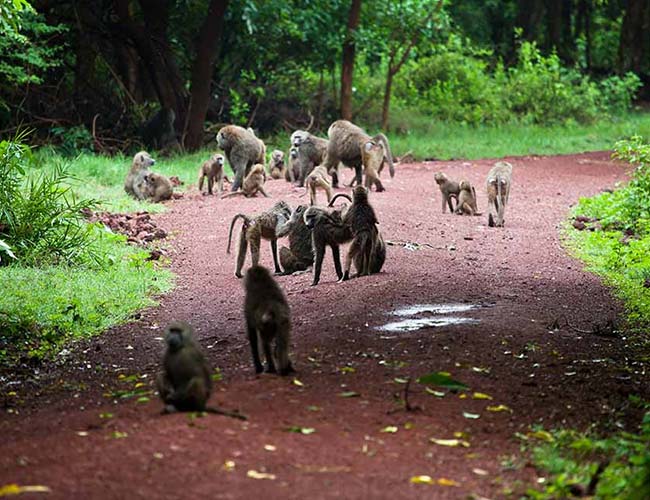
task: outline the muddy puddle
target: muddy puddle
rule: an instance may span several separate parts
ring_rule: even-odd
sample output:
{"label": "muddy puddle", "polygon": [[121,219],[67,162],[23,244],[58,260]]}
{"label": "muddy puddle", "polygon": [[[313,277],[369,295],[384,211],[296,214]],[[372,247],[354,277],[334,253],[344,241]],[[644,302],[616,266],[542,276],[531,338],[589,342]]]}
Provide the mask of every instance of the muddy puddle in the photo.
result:
{"label": "muddy puddle", "polygon": [[475,324],[481,322],[477,319],[469,317],[460,316],[459,313],[464,313],[472,310],[479,309],[482,305],[472,304],[449,303],[451,304],[418,304],[402,307],[390,312],[389,314],[403,318],[399,321],[392,321],[375,329],[386,332],[412,332],[425,328],[451,326],[466,324]]}

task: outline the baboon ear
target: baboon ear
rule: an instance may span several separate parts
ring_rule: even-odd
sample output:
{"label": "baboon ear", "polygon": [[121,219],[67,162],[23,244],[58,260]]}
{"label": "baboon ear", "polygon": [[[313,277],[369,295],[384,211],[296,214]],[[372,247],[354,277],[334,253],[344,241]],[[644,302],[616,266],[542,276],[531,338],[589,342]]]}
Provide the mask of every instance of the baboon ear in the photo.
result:
{"label": "baboon ear", "polygon": [[375,143],[368,141],[370,142],[365,143],[364,148],[366,152],[368,152],[373,148],[374,144]]}

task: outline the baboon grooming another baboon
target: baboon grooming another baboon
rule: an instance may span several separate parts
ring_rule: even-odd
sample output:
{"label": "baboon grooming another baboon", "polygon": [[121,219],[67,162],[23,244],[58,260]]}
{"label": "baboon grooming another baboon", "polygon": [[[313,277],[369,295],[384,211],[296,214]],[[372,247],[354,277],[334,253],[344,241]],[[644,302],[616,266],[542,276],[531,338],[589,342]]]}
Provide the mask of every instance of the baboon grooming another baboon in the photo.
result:
{"label": "baboon grooming another baboon", "polygon": [[237,191],[241,186],[244,178],[253,164],[258,163],[264,164],[265,147],[263,142],[259,139],[251,132],[241,127],[233,125],[227,125],[218,131],[216,138],[219,147],[223,150],[234,173],[235,177],[231,191]]}
{"label": "baboon grooming another baboon", "polygon": [[[289,349],[291,326],[290,309],[282,290],[266,268],[256,265],[248,269],[245,278],[244,284],[246,292],[244,309],[248,338],[250,343],[253,361],[256,373],[260,373],[264,370],[259,355],[258,338],[261,342],[266,360],[266,372],[286,375],[294,371],[289,356]],[[274,342],[274,349],[270,346]]]}
{"label": "baboon grooming another baboon", "polygon": [[289,248],[282,246],[279,250],[279,259],[283,270],[283,274],[291,274],[307,270],[313,264],[314,256],[312,248],[312,237],[311,230],[306,226],[303,216],[308,207],[304,205],[299,205],[293,211],[289,220],[278,228],[277,233],[278,238],[288,235],[289,239]]}
{"label": "baboon grooming another baboon", "polygon": [[[338,120],[331,124],[328,130],[329,140],[325,162],[325,166],[332,177],[332,187],[338,187],[338,177],[335,172],[339,162],[355,170],[355,178],[350,185],[355,182],[362,186],[362,169],[366,167],[363,163],[363,151],[365,144],[369,142],[382,144],[384,148],[385,158],[388,162],[391,177],[394,177],[394,165],[391,150],[386,136],[380,133],[373,137],[369,136],[364,130],[348,121],[344,120]],[[377,171],[378,175],[383,167],[383,161]]]}
{"label": "baboon grooming another baboon", "polygon": [[131,167],[125,179],[124,188],[127,193],[128,194],[139,200],[145,200],[146,194],[143,190],[146,186],[144,179],[146,175],[150,173],[150,167],[155,164],[155,160],[145,151],[141,151],[134,155]]}
{"label": "baboon grooming another baboon", "polygon": [[446,174],[437,171],[434,175],[435,182],[437,183],[442,195],[442,214],[446,213],[446,207],[449,206],[450,213],[454,213],[455,210],[452,203],[452,198],[455,198],[458,203],[458,196],[460,192],[460,188],[457,182],[449,180]]}
{"label": "baboon grooming another baboon", "polygon": [[[347,254],[343,275],[339,281],[345,281],[349,279],[351,266],[353,259],[358,265],[358,276],[371,275],[371,266],[373,259],[373,251],[377,248],[379,233],[376,226],[378,222],[374,210],[368,200],[368,190],[360,185],[355,187],[353,191],[352,204],[348,209],[343,218],[343,223],[350,228],[353,238]],[[331,200],[330,205],[340,196],[348,197],[343,194],[338,194]]]}
{"label": "baboon grooming another baboon", "polygon": [[[291,135],[291,146],[297,149],[297,156],[296,160],[299,168],[297,178],[299,187],[302,187],[306,178],[315,167],[323,163],[327,150],[328,141],[313,135],[306,131],[298,130]],[[325,170],[328,174],[331,172]],[[339,167],[337,162],[336,168]]]}
{"label": "baboon grooming another baboon", "polygon": [[208,189],[207,194],[211,195],[213,194],[212,189],[216,182],[217,188],[218,195],[223,191],[224,169],[224,156],[220,154],[214,154],[210,159],[203,163],[199,171],[198,189],[202,192],[204,180],[207,178],[207,185]]}
{"label": "baboon grooming another baboon", "polygon": [[180,321],[174,321],[166,328],[165,333],[166,350],[163,359],[163,371],[157,376],[156,381],[157,390],[165,406],[163,413],[173,413],[179,411],[206,411],[246,420],[246,417],[238,413],[225,411],[215,408],[206,406],[212,387],[210,369],[194,337],[194,330],[188,323]]}
{"label": "baboon grooming another baboon", "polygon": [[173,192],[173,187],[171,181],[166,176],[154,172],[150,172],[143,179],[145,186],[142,190],[144,191],[146,198],[155,203],[171,199]]}
{"label": "baboon grooming another baboon", "polygon": [[271,154],[271,158],[269,164],[269,171],[271,178],[275,179],[279,179],[285,176],[286,172],[286,167],[284,157],[284,152],[278,150],[274,150]]}
{"label": "baboon grooming another baboon", "polygon": [[246,197],[250,197],[255,196],[259,191],[264,197],[269,197],[269,196],[264,189],[264,185],[266,178],[266,173],[262,164],[255,164],[251,169],[244,179],[241,191],[232,192],[221,197],[226,198],[242,194]]}
{"label": "baboon grooming another baboon", "polygon": [[[497,162],[488,173],[486,184],[488,199],[488,223],[489,227],[503,227],[504,223],[504,216],[505,208],[508,202],[510,189],[512,181],[512,165],[507,162]],[[493,212],[496,212],[496,222],[493,217]]]}
{"label": "baboon grooming another baboon", "polygon": [[458,196],[458,201],[455,213],[461,215],[465,214],[470,215],[481,215],[478,211],[477,206],[475,189],[468,181],[464,180],[459,183],[460,192]]}
{"label": "baboon grooming another baboon", "polygon": [[304,196],[308,191],[310,195],[310,205],[316,205],[316,191],[317,189],[325,191],[328,203],[329,203],[332,197],[332,191],[331,184],[327,177],[327,171],[323,165],[319,165],[308,175],[305,181],[305,193],[300,196]]}
{"label": "baboon grooming another baboon", "polygon": [[291,218],[291,210],[288,204],[283,201],[279,201],[267,211],[253,217],[248,216],[240,213],[235,215],[232,220],[230,227],[227,253],[230,254],[230,250],[233,228],[237,219],[241,218],[243,222],[240,236],[235,275],[240,279],[242,276],[241,271],[243,267],[246,256],[248,246],[250,243],[250,250],[253,267],[259,264],[260,243],[262,238],[270,240],[276,274],[281,274],[282,270],[279,268],[277,245],[277,233],[279,228]]}

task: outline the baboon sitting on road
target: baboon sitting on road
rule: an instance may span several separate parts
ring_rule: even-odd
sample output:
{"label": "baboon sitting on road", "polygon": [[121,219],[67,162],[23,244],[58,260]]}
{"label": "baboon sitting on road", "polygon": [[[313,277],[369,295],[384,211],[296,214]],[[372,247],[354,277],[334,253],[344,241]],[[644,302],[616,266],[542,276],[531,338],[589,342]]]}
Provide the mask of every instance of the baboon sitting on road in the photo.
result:
{"label": "baboon sitting on road", "polygon": [[278,228],[277,233],[278,238],[288,235],[289,239],[289,247],[280,247],[279,254],[280,263],[283,269],[283,274],[291,274],[307,270],[313,263],[314,256],[312,248],[312,239],[311,230],[306,226],[303,216],[308,207],[304,205],[300,205],[293,210],[289,220]]}
{"label": "baboon sitting on road", "polygon": [[458,183],[449,179],[446,174],[437,171],[434,175],[435,182],[437,183],[442,195],[442,214],[446,213],[446,207],[449,206],[450,213],[454,213],[455,210],[452,203],[452,198],[458,202],[458,196],[460,192],[460,188]]}

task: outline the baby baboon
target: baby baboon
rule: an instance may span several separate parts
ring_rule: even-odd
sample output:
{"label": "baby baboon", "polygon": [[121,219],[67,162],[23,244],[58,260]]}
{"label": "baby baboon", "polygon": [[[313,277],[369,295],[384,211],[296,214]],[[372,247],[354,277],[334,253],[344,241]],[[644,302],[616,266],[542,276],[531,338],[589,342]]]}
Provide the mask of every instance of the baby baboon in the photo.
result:
{"label": "baby baboon", "polygon": [[243,182],[241,191],[233,192],[222,196],[222,198],[226,198],[242,194],[246,197],[250,197],[255,196],[258,192],[262,193],[266,198],[270,196],[264,191],[264,184],[266,179],[266,175],[264,167],[262,164],[255,164],[245,178]]}
{"label": "baby baboon", "polygon": [[[489,211],[488,223],[489,227],[503,227],[505,207],[508,202],[510,189],[512,181],[512,165],[507,162],[497,162],[491,169],[488,174],[486,184],[488,199],[488,213]],[[496,212],[496,222],[493,217],[493,212]]]}
{"label": "baby baboon", "polygon": [[[356,186],[353,191],[352,204],[343,217],[343,223],[350,228],[353,238],[346,259],[343,275],[339,281],[345,281],[349,279],[350,269],[353,259],[358,266],[358,276],[371,275],[371,264],[374,251],[378,244],[379,233],[376,226],[378,222],[374,210],[368,200],[368,190],[362,186]],[[338,194],[331,200],[330,205],[340,196],[348,197],[346,195]]]}
{"label": "baby baboon", "polygon": [[380,192],[385,190],[378,176],[378,171],[383,165],[385,154],[383,146],[377,142],[370,141],[365,143],[362,150],[362,163],[364,166],[365,186],[369,191],[374,183],[376,187],[376,191]]}
{"label": "baby baboon", "polygon": [[286,176],[286,167],[284,157],[284,152],[278,150],[274,150],[271,154],[271,158],[269,164],[269,170],[271,178],[275,179],[279,179]]}
{"label": "baby baboon", "polygon": [[302,187],[306,178],[315,167],[322,164],[325,158],[328,141],[313,135],[306,131],[298,130],[291,135],[291,146],[297,149],[297,161],[299,169],[299,173],[297,177],[298,185]]}
{"label": "baby baboon", "polygon": [[470,215],[481,215],[478,211],[477,206],[475,189],[468,181],[464,180],[459,183],[459,190],[458,201],[455,213],[461,215],[465,214]]}
{"label": "baby baboon", "polygon": [[292,146],[289,153],[289,166],[285,173],[285,180],[288,182],[293,182],[299,177],[300,173],[300,164],[298,160],[298,149]]}
{"label": "baby baboon", "polygon": [[277,235],[278,238],[288,235],[289,239],[289,247],[281,247],[279,251],[279,259],[283,270],[283,274],[287,275],[307,270],[313,263],[314,255],[313,256],[311,231],[306,225],[303,218],[304,213],[307,209],[307,205],[300,205],[293,210],[289,220],[277,229]]}
{"label": "baby baboon", "polygon": [[[389,165],[390,175],[394,177],[394,166],[392,154],[386,136],[380,133],[371,138],[364,130],[348,121],[344,120],[338,120],[331,124],[328,131],[329,140],[325,162],[325,166],[331,175],[341,161],[346,166],[355,169],[355,181],[358,185],[362,185],[362,168],[366,168],[363,162],[363,150],[367,142],[380,143],[384,146],[385,158]],[[333,176],[333,186],[338,187],[338,179]],[[379,175],[383,166],[383,161],[377,171]]]}
{"label": "baby baboon", "polygon": [[139,200],[144,200],[147,194],[142,191],[146,186],[144,178],[150,171],[150,167],[155,164],[155,160],[145,151],[139,151],[133,158],[132,165],[125,179],[124,188],[127,193],[128,194]]}
{"label": "baby baboon", "polygon": [[279,266],[277,247],[277,233],[279,228],[291,218],[291,209],[285,201],[279,201],[267,211],[253,217],[250,217],[240,213],[235,215],[232,220],[230,227],[227,253],[230,254],[230,248],[233,228],[237,219],[241,218],[243,221],[240,237],[235,276],[241,278],[242,276],[241,271],[243,267],[246,256],[248,246],[250,243],[250,251],[253,266],[257,266],[259,262],[260,244],[262,238],[270,240],[276,274],[281,274],[282,272]]}
{"label": "baby baboon", "polygon": [[310,205],[316,205],[316,190],[319,189],[325,191],[328,203],[329,203],[332,197],[332,191],[331,184],[327,176],[327,172],[324,166],[319,165],[308,175],[305,181],[305,193],[301,197],[310,192]]}
{"label": "baby baboon", "polygon": [[173,192],[173,187],[171,181],[166,176],[153,172],[151,172],[144,177],[145,186],[143,190],[146,194],[146,198],[155,203],[171,199]]}
{"label": "baby baboon", "polygon": [[210,159],[203,163],[203,164],[199,171],[198,189],[202,192],[203,183],[205,178],[207,178],[207,185],[208,189],[207,194],[212,195],[212,189],[215,183],[217,184],[217,191],[219,195],[223,191],[224,169],[224,156],[220,154],[214,154]]}
{"label": "baby baboon", "polygon": [[460,190],[459,184],[457,182],[449,180],[446,174],[437,171],[434,175],[435,182],[437,183],[442,195],[442,214],[446,213],[446,206],[449,206],[450,213],[454,213],[454,208],[452,202],[452,198],[455,198],[458,203],[458,197]]}
{"label": "baby baboon", "polygon": [[343,273],[341,267],[339,245],[346,243],[352,240],[353,236],[349,227],[343,221],[340,210],[334,210],[330,212],[323,209],[311,206],[305,211],[303,216],[306,226],[311,229],[312,245],[314,257],[314,266],[312,286],[316,286],[319,282],[325,251],[327,244],[331,247],[336,274],[339,279],[343,278]]}
{"label": "baby baboon", "polygon": [[141,134],[144,142],[147,147],[156,150],[164,149],[168,147],[175,148],[179,147],[174,126],[176,116],[174,110],[170,108],[162,108],[151,117],[141,128]]}
{"label": "baby baboon", "polygon": [[[286,375],[294,371],[289,356],[289,349],[291,326],[290,309],[282,290],[268,270],[262,266],[255,265],[246,272],[244,284],[246,292],[244,310],[248,337],[251,347],[253,361],[256,373],[261,373],[263,369],[258,350],[258,337],[261,341],[266,361],[266,372]],[[276,343],[272,351],[271,347],[272,342]]]}
{"label": "baby baboon", "polygon": [[233,125],[227,125],[218,131],[216,138],[219,147],[223,150],[234,173],[235,177],[231,190],[236,192],[241,186],[244,178],[253,164],[258,163],[264,164],[265,147],[262,141],[257,138],[254,134],[241,127]]}

